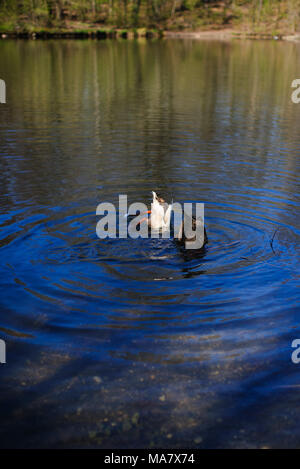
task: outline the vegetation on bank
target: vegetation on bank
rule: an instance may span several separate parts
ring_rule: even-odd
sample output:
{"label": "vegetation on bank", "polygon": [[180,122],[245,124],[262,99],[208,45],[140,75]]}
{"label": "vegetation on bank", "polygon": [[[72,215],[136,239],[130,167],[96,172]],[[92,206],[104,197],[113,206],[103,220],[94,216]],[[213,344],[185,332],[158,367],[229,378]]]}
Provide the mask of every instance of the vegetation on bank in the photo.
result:
{"label": "vegetation on bank", "polygon": [[0,32],[30,33],[45,34],[52,32],[63,33],[72,32],[79,35],[114,35],[116,30],[122,36],[154,34],[159,35],[162,30],[178,31],[193,31],[209,29],[230,28],[256,33],[278,34],[283,33],[290,34],[300,31],[300,0],[189,0],[0,0]]}

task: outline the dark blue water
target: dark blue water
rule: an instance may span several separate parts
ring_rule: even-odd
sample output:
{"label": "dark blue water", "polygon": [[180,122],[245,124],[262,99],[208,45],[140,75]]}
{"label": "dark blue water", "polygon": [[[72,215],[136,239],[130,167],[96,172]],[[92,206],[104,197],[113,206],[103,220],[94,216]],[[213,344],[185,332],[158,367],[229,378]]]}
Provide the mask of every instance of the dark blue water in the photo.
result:
{"label": "dark blue water", "polygon": [[[7,82],[7,105],[0,104],[0,276],[0,336],[7,345],[7,363],[0,365],[1,447],[102,447],[106,448],[163,447],[291,447],[300,445],[299,366],[291,362],[291,341],[300,337],[299,322],[299,234],[300,106],[291,102],[291,82],[300,76],[299,45],[274,42],[203,42],[171,40],[152,42],[47,41],[43,42],[4,41],[0,42],[0,77]],[[128,202],[151,202],[151,190],[156,190],[170,202],[205,202],[205,218],[209,242],[202,256],[187,255],[171,240],[98,239],[96,235],[96,207],[101,201],[117,203],[119,194],[128,194]]]}

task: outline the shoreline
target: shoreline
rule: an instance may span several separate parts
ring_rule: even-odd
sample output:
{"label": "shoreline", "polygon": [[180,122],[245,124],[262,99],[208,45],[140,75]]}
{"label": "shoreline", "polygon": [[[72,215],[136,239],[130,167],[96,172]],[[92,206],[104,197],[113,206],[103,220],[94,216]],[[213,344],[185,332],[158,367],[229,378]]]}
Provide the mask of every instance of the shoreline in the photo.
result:
{"label": "shoreline", "polygon": [[211,30],[190,32],[186,31],[178,32],[166,31],[163,37],[174,38],[180,38],[184,39],[187,38],[201,40],[231,40],[236,39],[267,40],[282,40],[287,41],[300,42],[300,33],[296,34],[297,33],[292,34],[280,33],[276,34],[251,32],[251,31],[242,32],[238,30],[232,29],[221,29],[219,30]]}
{"label": "shoreline", "polygon": [[234,39],[245,40],[282,40],[292,42],[300,42],[300,33],[289,34],[283,33],[279,33],[276,35],[269,33],[260,33],[248,31],[244,32],[233,29],[214,29],[198,31],[179,31],[157,30],[142,28],[133,30],[131,29],[96,29],[88,28],[86,29],[76,30],[68,29],[64,30],[50,29],[38,29],[31,31],[2,31],[0,34],[0,39],[92,39],[137,39],[141,38],[152,39],[166,38],[167,39],[183,39],[206,40],[215,40],[230,41]]}

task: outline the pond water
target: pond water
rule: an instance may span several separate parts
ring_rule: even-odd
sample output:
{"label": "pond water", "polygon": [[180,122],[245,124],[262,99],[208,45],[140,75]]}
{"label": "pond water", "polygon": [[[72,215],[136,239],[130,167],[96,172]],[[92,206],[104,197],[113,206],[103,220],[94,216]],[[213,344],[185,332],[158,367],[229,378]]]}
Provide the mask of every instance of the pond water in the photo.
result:
{"label": "pond water", "polygon": [[[292,340],[300,338],[299,241],[300,105],[291,103],[292,81],[300,76],[300,46],[293,43],[248,41],[225,42],[182,40],[140,41],[2,41],[0,45],[0,78],[6,80],[7,104],[0,104],[0,278],[0,338],[5,340],[7,364],[0,364],[1,391],[0,395],[1,447],[197,448],[226,447],[291,447],[300,445],[299,366],[291,362]],[[170,202],[205,202],[205,219],[209,242],[202,256],[188,256],[170,239],[98,239],[96,235],[96,206],[101,202],[117,203],[119,194],[128,194],[128,202],[151,202],[151,190],[156,190]]]}

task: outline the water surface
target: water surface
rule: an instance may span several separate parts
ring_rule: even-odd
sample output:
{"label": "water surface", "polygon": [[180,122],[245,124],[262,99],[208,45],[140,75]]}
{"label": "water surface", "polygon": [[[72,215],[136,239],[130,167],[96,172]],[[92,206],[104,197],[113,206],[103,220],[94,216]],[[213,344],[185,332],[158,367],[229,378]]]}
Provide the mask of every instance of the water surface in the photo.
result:
{"label": "water surface", "polygon": [[[291,340],[300,338],[299,321],[299,207],[300,106],[291,102],[291,82],[300,76],[300,45],[276,42],[144,41],[4,41],[0,42],[0,77],[7,82],[7,105],[0,105],[0,276],[0,337],[7,343],[7,364],[0,366],[1,384],[0,402],[2,447],[101,447],[107,448],[162,447],[288,447],[300,445],[299,367],[291,362]],[[149,204],[152,189],[177,202],[204,202],[209,242],[203,256],[188,256],[170,240],[99,240],[96,235],[96,206],[103,201],[117,203],[119,194],[128,194],[128,203],[139,201]]]}

